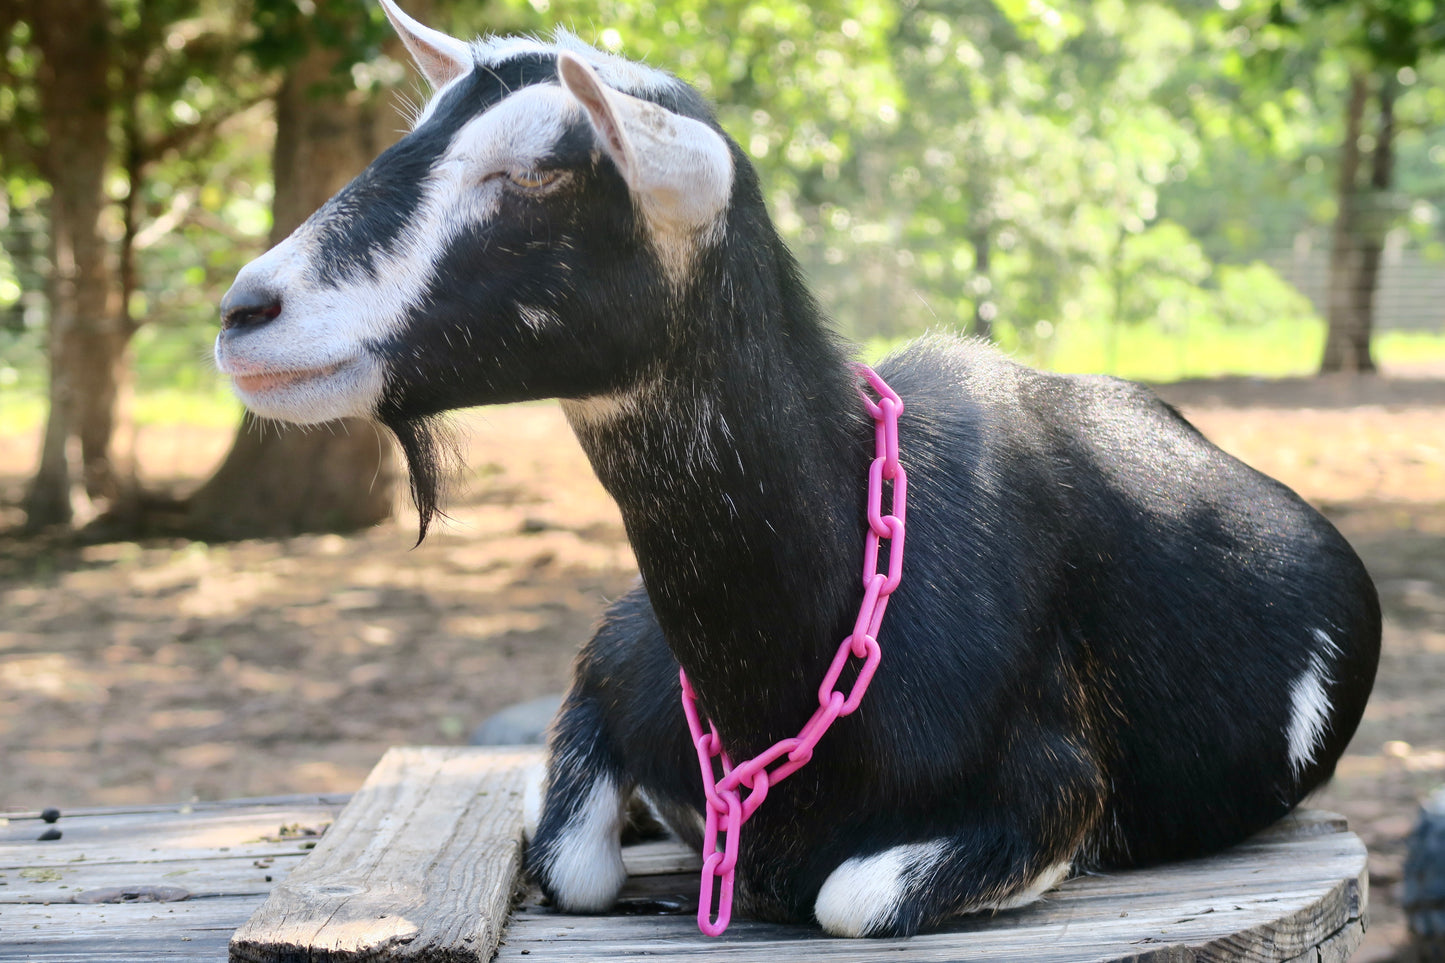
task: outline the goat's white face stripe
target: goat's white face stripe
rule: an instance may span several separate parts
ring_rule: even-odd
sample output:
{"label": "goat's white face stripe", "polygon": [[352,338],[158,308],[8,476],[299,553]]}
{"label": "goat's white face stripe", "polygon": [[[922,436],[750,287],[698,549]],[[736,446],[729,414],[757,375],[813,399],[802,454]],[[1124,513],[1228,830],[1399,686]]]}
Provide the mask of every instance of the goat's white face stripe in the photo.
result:
{"label": "goat's white face stripe", "polygon": [[402,331],[411,310],[421,304],[436,272],[436,264],[460,234],[495,217],[503,189],[502,178],[509,170],[530,168],[548,153],[579,110],[569,96],[555,85],[536,85],[521,89],[465,125],[453,138],[448,149],[433,165],[417,208],[390,249],[373,252],[375,271],[351,267],[337,284],[323,282],[316,267],[317,232],[309,223],[242,270],[238,279],[283,292],[284,312],[275,322],[228,347],[220,366],[229,373],[314,369],[354,363],[366,368],[369,376],[334,384],[334,397],[321,399],[318,384],[301,398],[285,392],[245,398],[257,414],[291,420],[318,420],[318,410],[330,417],[373,415],[385,385],[379,364],[367,356],[366,345],[387,340]]}

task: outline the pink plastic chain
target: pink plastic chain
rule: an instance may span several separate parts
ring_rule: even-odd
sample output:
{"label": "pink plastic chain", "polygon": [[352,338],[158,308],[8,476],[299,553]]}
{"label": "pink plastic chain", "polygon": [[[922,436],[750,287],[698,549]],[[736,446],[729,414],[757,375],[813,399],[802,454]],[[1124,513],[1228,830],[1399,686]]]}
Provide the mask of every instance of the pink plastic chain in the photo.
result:
{"label": "pink plastic chain", "polygon": [[[871,368],[861,364],[856,367],[881,398],[876,403],[859,388],[864,403],[875,421],[875,457],[869,471],[867,518],[870,526],[865,538],[862,577],[865,595],[852,633],[843,640],[818,690],[819,707],[796,737],[783,739],[762,753],[734,767],[710,719],[705,732],[696,705],[697,696],[684,671],[680,670],[683,708],[698,757],[707,804],[698,921],[702,933],[714,937],[721,935],[730,923],[740,829],[766,798],[769,788],[804,766],[812,758],[813,750],[835,720],[856,711],[881,659],[877,638],[890,595],[897,589],[901,578],[905,530],[907,477],[899,458],[897,422],[905,406],[899,397]],[[851,657],[864,660],[851,690],[847,695],[833,688]],[[884,480],[893,482],[891,514],[882,515]],[[879,573],[880,542],[888,539],[888,571]],[[712,759],[719,758],[724,776],[716,778]],[[717,897],[717,917],[712,919],[715,890]],[[718,846],[718,832],[725,832],[723,847]]]}

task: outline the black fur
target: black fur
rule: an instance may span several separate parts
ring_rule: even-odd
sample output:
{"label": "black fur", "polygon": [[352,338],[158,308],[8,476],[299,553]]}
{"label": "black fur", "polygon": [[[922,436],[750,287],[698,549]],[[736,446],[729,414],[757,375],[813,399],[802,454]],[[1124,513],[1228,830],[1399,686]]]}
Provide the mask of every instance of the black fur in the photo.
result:
{"label": "black fur", "polygon": [[[1270,824],[1328,777],[1357,724],[1374,677],[1381,624],[1375,592],[1359,560],[1332,526],[1290,491],[1221,452],[1144,388],[1111,379],[1056,376],[1021,368],[981,345],[938,336],[878,366],[906,402],[901,449],[911,477],[906,574],[882,628],[883,662],[860,711],[834,725],[809,765],[775,788],[744,831],[738,895],[745,910],[767,919],[811,921],[820,887],[843,861],[908,843],[939,841],[939,854],[871,933],[911,933],[957,912],[1009,899],[1051,865],[1125,866],[1216,851]],[[437,470],[427,419],[449,407],[541,397],[628,399],[607,419],[573,408],[574,427],[602,482],[618,502],[641,570],[641,586],[614,605],[577,662],[575,682],[553,733],[549,796],[528,863],[542,887],[557,896],[558,868],[592,787],[604,778],[624,793],[641,787],[666,819],[694,842],[702,794],[678,699],[677,664],[684,665],[733,759],[742,759],[797,731],[815,706],[817,685],[859,607],[865,485],[872,435],[851,370],[767,216],[754,170],[734,144],[734,193],[719,240],[702,246],[681,286],[669,280],[618,170],[579,121],[548,160],[571,179],[548,197],[508,196],[501,215],[452,247],[402,335],[370,347],[388,366],[381,416],[405,446],[424,532],[436,504]],[[520,84],[554,81],[555,62],[540,56],[489,68],[451,90],[432,118],[320,214],[337,283],[364,257],[340,237],[359,225],[341,218],[364,192],[384,211],[363,226],[385,236],[415,200],[408,186],[464,119]],[[1329,704],[1322,740],[1297,774],[1290,765],[1291,687],[1318,662]],[[697,95],[681,86],[658,100],[715,126]],[[558,323],[528,327],[518,306],[541,307]]]}

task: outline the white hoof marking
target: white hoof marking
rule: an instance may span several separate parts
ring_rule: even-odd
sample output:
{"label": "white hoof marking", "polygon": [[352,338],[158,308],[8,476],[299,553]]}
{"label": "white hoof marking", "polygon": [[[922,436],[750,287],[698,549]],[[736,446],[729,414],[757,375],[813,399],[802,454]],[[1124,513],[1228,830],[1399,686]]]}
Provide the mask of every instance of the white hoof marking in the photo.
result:
{"label": "white hoof marking", "polygon": [[921,878],[946,850],[945,842],[939,841],[901,845],[869,856],[851,858],[835,869],[822,886],[815,904],[815,915],[824,930],[833,935],[851,937],[868,935],[894,919],[909,891],[910,885]]}
{"label": "white hoof marking", "polygon": [[626,872],[621,858],[620,833],[624,817],[625,801],[611,780],[604,778],[595,783],[583,805],[557,840],[548,874],[556,901],[563,910],[574,912],[601,912],[612,905],[626,877]]}

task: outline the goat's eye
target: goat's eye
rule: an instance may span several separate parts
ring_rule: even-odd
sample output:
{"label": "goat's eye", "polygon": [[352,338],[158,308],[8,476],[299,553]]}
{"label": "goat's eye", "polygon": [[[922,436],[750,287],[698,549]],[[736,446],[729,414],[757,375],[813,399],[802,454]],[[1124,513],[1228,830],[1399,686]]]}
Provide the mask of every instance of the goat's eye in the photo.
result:
{"label": "goat's eye", "polygon": [[526,189],[540,189],[552,184],[562,175],[559,170],[524,169],[511,171],[508,176],[513,184]]}

